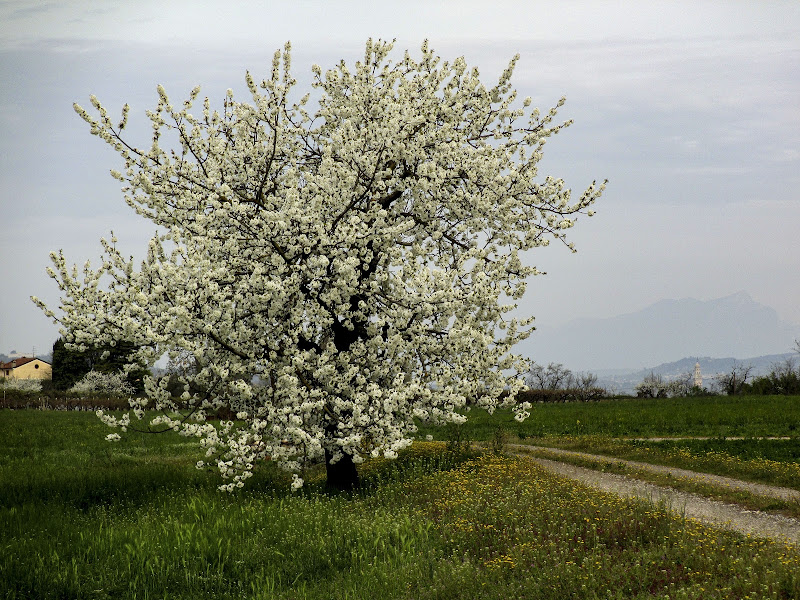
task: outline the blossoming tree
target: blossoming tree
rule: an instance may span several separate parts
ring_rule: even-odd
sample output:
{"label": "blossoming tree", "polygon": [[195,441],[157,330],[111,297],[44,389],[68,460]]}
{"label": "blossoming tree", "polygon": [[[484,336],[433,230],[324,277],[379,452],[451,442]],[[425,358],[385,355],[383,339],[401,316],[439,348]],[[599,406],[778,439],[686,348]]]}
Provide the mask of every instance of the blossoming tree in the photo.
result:
{"label": "blossoming tree", "polygon": [[[270,78],[258,83],[247,73],[250,102],[238,102],[229,89],[221,113],[206,100],[193,112],[199,88],[180,106],[174,106],[160,85],[158,107],[147,113],[153,127],[152,145],[140,149],[123,137],[129,107],[116,124],[96,98],[91,98],[96,117],[75,104],[76,112],[123,157],[124,170],[111,172],[122,183],[126,203],[159,228],[139,266],[116,250],[113,239],[103,240],[104,256],[98,269],[69,267],[62,252],[52,254],[50,273],[62,290],[61,316],[34,299],[76,345],[124,340],[138,347],[136,360],[151,365],[163,355],[191,357],[193,366],[179,401],[169,394],[163,381],[148,380],[145,400],[132,400],[132,414],[149,419],[150,429],[173,429],[198,438],[226,481],[223,488],[241,487],[258,461],[268,458],[295,472],[293,486],[300,487],[303,465],[325,457],[329,485],[347,488],[358,484],[357,464],[370,455],[392,457],[411,441],[416,418],[440,424],[464,420],[460,410],[469,402],[492,409],[503,402],[512,403],[528,365],[510,349],[529,334],[531,321],[508,316],[525,290],[525,279],[538,271],[521,260],[522,251],[564,239],[577,214],[587,212],[604,187],[594,183],[576,200],[560,179],[538,177],[537,168],[546,140],[570,123],[555,124],[556,107],[543,115],[526,100],[518,102],[510,81],[517,56],[492,88],[485,87],[461,57],[445,63],[424,43],[419,58],[390,59],[391,43],[367,41],[364,59],[351,68],[343,61],[326,73],[314,65],[315,110],[309,110],[309,95],[293,102],[289,46],[275,54]],[[225,407],[237,420],[210,422],[208,412]],[[110,425],[126,429],[132,418],[100,415]],[[518,419],[525,418],[527,406],[516,406]]]}

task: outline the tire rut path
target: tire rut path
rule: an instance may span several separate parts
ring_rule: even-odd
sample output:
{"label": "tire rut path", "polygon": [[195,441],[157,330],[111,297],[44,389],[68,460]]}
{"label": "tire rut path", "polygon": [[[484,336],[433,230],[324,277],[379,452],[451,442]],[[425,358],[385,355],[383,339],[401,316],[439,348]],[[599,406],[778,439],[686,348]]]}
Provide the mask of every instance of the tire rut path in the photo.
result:
{"label": "tire rut path", "polygon": [[[740,506],[711,499],[695,494],[680,491],[612,473],[598,471],[554,460],[535,457],[525,453],[525,449],[554,451],[550,448],[514,444],[509,447],[513,455],[535,462],[551,472],[582,482],[596,488],[622,496],[643,498],[655,503],[664,502],[672,511],[692,519],[745,534],[800,545],[800,520],[746,509]],[[560,450],[557,454],[573,455],[611,463],[623,463],[633,467],[651,470],[655,472],[668,472],[681,477],[690,477],[749,491],[764,496],[786,499],[800,499],[800,491],[757,484],[675,468],[613,458],[606,456]]]}

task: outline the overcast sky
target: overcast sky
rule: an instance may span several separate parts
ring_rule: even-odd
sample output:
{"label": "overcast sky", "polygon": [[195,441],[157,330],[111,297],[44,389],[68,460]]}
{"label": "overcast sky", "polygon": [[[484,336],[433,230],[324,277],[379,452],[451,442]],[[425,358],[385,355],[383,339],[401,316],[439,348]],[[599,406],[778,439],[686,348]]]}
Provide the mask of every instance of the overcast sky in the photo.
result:
{"label": "overcast sky", "polygon": [[461,55],[480,68],[485,82],[491,85],[515,53],[522,54],[513,80],[521,97],[530,96],[545,111],[564,94],[568,100],[559,115],[576,123],[548,144],[539,172],[564,178],[579,193],[595,179],[611,180],[593,218],[582,218],[572,233],[578,254],[554,247],[532,251],[529,261],[549,274],[532,280],[519,311],[536,316],[539,327],[553,326],[581,317],[606,317],[634,311],[663,298],[713,299],[743,290],[790,322],[800,324],[800,4],[796,2],[652,2],[410,1],[390,3],[329,0],[257,1],[16,1],[0,1],[0,344],[0,352],[48,353],[58,330],[28,299],[35,294],[57,307],[58,289],[45,273],[50,250],[61,249],[77,264],[100,256],[99,239],[113,229],[124,249],[139,256],[154,229],[128,209],[109,171],[121,163],[72,110],[73,101],[89,106],[88,96],[95,93],[112,114],[131,103],[131,135],[147,143],[145,110],[157,103],[156,84],[163,84],[176,104],[198,83],[213,102],[221,100],[227,87],[242,91],[245,71],[267,75],[273,52],[290,39],[293,45],[293,69],[302,89],[310,81],[309,67],[360,58],[367,37],[397,38],[397,50],[417,49],[425,38],[447,60]]}

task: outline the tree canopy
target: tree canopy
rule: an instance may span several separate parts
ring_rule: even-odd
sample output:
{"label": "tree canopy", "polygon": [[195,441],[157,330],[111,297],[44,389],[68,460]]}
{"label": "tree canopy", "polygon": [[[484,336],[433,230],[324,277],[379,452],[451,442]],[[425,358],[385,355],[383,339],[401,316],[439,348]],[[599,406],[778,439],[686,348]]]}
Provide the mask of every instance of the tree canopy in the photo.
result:
{"label": "tree canopy", "polygon": [[[393,61],[391,43],[369,40],[363,60],[350,67],[343,61],[327,72],[313,65],[315,109],[309,95],[293,100],[289,45],[274,54],[271,76],[259,83],[247,72],[250,101],[237,101],[229,89],[220,112],[196,89],[177,107],[159,85],[157,108],[148,112],[153,134],[149,147],[138,147],[123,137],[129,108],[116,123],[94,96],[95,116],[76,104],[76,112],[123,157],[124,168],[111,174],[122,183],[126,203],[159,228],[139,266],[116,250],[114,237],[103,241],[104,255],[99,269],[68,267],[63,252],[53,253],[50,273],[62,291],[60,324],[78,345],[122,339],[138,347],[136,358],[152,366],[163,354],[193,356],[192,380],[179,402],[152,378],[146,385],[147,398],[133,407],[139,417],[146,405],[164,411],[149,424],[200,437],[231,489],[244,483],[257,461],[267,457],[298,473],[306,462],[325,456],[331,483],[347,487],[358,483],[355,465],[368,455],[392,457],[411,442],[417,419],[441,423],[464,420],[460,411],[468,402],[492,408],[502,401],[512,404],[528,365],[510,350],[530,333],[532,320],[509,317],[536,268],[523,262],[521,252],[556,241],[563,242],[578,213],[587,213],[606,185],[593,183],[576,199],[560,178],[538,176],[537,166],[546,141],[571,123],[554,123],[558,106],[541,115],[528,98],[519,102],[511,83],[516,56],[493,87],[486,87],[462,57],[447,63],[424,43],[418,60],[407,53]],[[237,415],[237,421],[210,422],[208,412],[225,407]],[[130,421],[103,415],[109,424],[126,427]],[[519,419],[527,416],[525,404],[517,407]],[[56,314],[34,298],[51,317]]]}

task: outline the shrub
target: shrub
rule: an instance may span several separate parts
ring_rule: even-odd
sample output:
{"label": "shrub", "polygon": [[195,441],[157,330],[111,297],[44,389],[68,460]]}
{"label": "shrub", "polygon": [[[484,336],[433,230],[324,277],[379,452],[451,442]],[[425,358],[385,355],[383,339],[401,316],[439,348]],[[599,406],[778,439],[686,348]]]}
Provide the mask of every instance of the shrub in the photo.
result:
{"label": "shrub", "polygon": [[36,393],[42,391],[42,381],[37,379],[25,379],[9,378],[4,380],[3,385],[6,390],[13,390],[25,393]]}
{"label": "shrub", "polygon": [[746,386],[748,392],[764,395],[793,395],[800,394],[800,368],[796,367],[795,363],[793,359],[788,359],[780,363],[777,363],[772,366],[772,370],[768,375],[757,377],[751,383]]}
{"label": "shrub", "polygon": [[134,394],[134,389],[121,372],[113,373],[109,373],[94,371],[90,371],[77,383],[68,390],[74,393],[100,393],[121,396]]}

